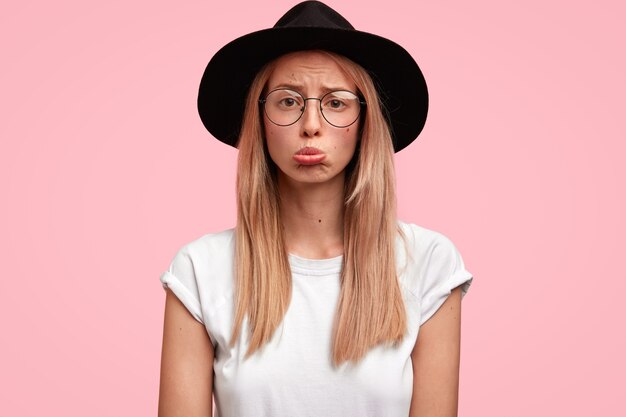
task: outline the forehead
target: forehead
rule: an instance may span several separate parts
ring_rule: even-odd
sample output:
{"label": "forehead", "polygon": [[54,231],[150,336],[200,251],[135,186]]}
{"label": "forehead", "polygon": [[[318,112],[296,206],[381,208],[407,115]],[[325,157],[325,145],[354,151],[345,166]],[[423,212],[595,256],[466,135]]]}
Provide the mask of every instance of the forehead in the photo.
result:
{"label": "forehead", "polygon": [[300,51],[284,55],[277,59],[273,70],[268,80],[268,86],[270,90],[279,86],[287,86],[298,87],[304,90],[327,89],[325,88],[338,89],[348,89],[352,90],[356,87],[354,83],[350,78],[341,68],[338,63],[329,56],[321,52],[315,51]]}

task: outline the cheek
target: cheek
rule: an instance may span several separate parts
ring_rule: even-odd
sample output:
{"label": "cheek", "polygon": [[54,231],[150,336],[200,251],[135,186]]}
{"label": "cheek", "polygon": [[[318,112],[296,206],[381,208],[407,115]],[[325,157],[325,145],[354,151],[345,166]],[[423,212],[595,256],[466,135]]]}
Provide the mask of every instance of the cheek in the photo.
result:
{"label": "cheek", "polygon": [[265,128],[265,139],[267,147],[268,152],[270,157],[275,163],[280,165],[280,162],[285,159],[288,147],[286,143],[286,132],[278,128],[266,125]]}
{"label": "cheek", "polygon": [[267,143],[268,148],[277,148],[282,141],[283,143],[283,132],[277,130],[273,128],[266,128],[265,133],[265,139]]}
{"label": "cheek", "polygon": [[344,141],[345,141],[356,144],[358,141],[358,130],[359,132],[358,126],[356,126],[352,125],[344,129]]}
{"label": "cheek", "polygon": [[270,130],[272,129],[266,130],[265,139],[268,151],[273,161],[276,157],[275,152],[276,147],[277,149],[275,133]]}
{"label": "cheek", "polygon": [[265,137],[269,145],[269,142],[275,142],[276,140],[280,140],[280,137],[282,132],[279,127],[268,121],[266,117],[263,120],[263,124]]}
{"label": "cheek", "polygon": [[268,121],[264,119],[263,129],[264,133],[264,140],[266,141],[268,148],[271,148],[273,143],[276,141],[276,132],[272,124],[267,122]]}
{"label": "cheek", "polygon": [[354,155],[358,141],[358,129],[353,126],[349,126],[349,127],[341,129],[341,133],[338,137],[338,141],[334,143],[333,147],[336,152],[340,155],[340,159],[345,162],[351,160]]}

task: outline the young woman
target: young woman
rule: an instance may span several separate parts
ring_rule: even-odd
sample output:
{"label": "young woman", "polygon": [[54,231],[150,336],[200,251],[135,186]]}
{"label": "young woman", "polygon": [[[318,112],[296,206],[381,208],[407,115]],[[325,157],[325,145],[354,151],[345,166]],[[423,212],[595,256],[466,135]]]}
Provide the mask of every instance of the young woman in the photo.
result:
{"label": "young woman", "polygon": [[205,235],[181,247],[160,281],[167,291],[161,370],[159,416],[212,416],[214,396],[217,416],[394,416],[455,416],[457,412],[460,351],[461,298],[473,281],[453,243],[443,234],[396,219],[393,154],[411,143],[423,128],[429,98],[421,71],[408,53],[392,41],[354,29],[342,16],[322,3],[308,0],[287,12],[273,28],[248,34],[224,46],[208,64],[200,86],[198,108],[205,126],[218,139],[239,149],[237,180],[238,216],[236,228]]}

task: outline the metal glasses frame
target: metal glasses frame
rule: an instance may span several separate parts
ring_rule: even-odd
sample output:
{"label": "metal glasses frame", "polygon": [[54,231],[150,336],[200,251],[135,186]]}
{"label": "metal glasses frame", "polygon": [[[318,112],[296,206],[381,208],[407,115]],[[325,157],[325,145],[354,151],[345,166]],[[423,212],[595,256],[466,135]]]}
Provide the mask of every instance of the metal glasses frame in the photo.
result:
{"label": "metal glasses frame", "polygon": [[[263,111],[271,122],[276,125],[284,127],[293,125],[299,121],[306,110],[307,100],[318,100],[320,113],[327,123],[335,127],[342,128],[350,126],[356,122],[361,114],[361,107],[368,105],[365,101],[361,99],[359,95],[349,90],[337,90],[329,91],[319,98],[313,97],[306,98],[299,92],[290,88],[277,88],[267,93],[265,97],[258,100],[259,104],[263,105]],[[300,115],[294,122],[287,124],[279,124],[272,120],[267,112],[265,105],[267,101],[267,97],[272,93],[281,90],[293,91],[302,97],[304,104],[300,110]],[[350,123],[346,125],[335,125],[329,121],[323,111],[321,103],[326,96],[337,92],[348,92],[355,95],[359,100],[359,112],[354,120]]]}

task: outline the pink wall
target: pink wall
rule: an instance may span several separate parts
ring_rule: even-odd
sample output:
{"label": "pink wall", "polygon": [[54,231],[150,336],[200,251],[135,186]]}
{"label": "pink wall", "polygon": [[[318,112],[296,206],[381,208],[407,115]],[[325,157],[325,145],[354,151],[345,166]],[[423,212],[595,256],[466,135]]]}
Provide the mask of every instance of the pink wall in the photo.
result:
{"label": "pink wall", "polygon": [[[210,56],[224,43],[244,33],[270,26],[293,2],[230,1],[219,5],[207,2],[111,1],[12,2],[0,14],[0,135],[2,146],[0,169],[0,244],[4,277],[1,303],[0,416],[156,416],[164,297],[159,278],[180,245],[205,233],[233,226],[235,151],[209,137],[195,111],[198,81]],[[626,113],[624,2],[536,1],[328,1],[359,29],[375,32],[403,44],[422,66],[431,91],[431,112],[421,139],[397,155],[400,218],[443,232],[455,242],[476,280],[464,302],[460,416],[624,416],[622,376],[626,373],[624,332],[626,276],[624,272]]]}

